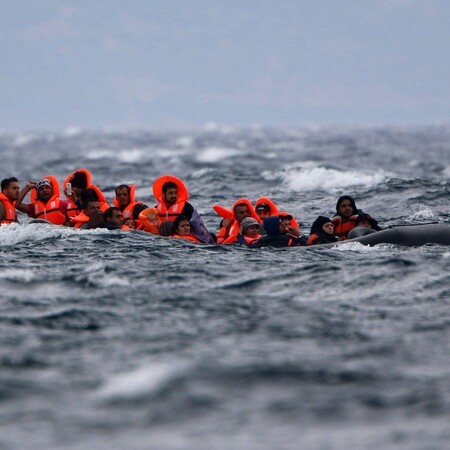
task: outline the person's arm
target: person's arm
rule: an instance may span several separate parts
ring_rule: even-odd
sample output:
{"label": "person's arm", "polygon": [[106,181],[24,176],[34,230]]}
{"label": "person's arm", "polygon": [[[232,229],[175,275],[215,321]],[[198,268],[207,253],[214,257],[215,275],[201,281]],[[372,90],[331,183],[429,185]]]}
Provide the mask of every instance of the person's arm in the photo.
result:
{"label": "person's arm", "polygon": [[19,194],[15,204],[15,208],[20,211],[29,215],[33,213],[33,209],[31,205],[22,203],[25,197],[28,193],[30,191],[36,186],[36,182],[34,181],[28,181],[24,188],[21,190]]}

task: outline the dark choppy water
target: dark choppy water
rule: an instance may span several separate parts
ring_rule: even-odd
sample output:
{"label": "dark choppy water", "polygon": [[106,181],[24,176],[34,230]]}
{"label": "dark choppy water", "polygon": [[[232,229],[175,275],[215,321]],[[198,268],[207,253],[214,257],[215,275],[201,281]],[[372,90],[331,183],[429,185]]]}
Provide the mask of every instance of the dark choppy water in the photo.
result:
{"label": "dark choppy water", "polygon": [[[411,249],[386,245],[369,248],[354,243],[333,249],[296,249],[258,250],[189,244],[134,232],[80,231],[34,224],[0,227],[0,449],[14,449],[445,449],[450,445],[450,248],[434,245]],[[214,127],[194,132],[86,132],[72,129],[60,134],[0,134],[1,178],[15,174],[22,182],[52,173],[61,180],[79,166],[90,169],[96,182],[112,200],[113,188],[124,181],[138,184],[138,197],[153,206],[151,187],[153,179],[167,172],[185,179],[193,202],[213,231],[220,222],[210,207],[215,202],[229,207],[239,197],[269,196],[283,209],[293,212],[307,230],[318,214],[332,214],[337,197],[344,192],[354,195],[359,207],[373,214],[384,225],[449,220],[450,126],[432,127],[345,129],[229,129]]]}

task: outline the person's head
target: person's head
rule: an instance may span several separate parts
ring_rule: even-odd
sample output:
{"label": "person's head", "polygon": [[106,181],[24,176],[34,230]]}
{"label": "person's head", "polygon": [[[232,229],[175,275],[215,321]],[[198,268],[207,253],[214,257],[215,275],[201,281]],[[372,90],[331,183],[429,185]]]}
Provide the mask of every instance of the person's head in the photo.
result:
{"label": "person's head", "polygon": [[255,211],[258,217],[262,220],[265,218],[270,216],[270,206],[266,203],[260,203],[256,206]]}
{"label": "person's head", "polygon": [[44,178],[37,181],[36,185],[37,199],[41,201],[46,202],[51,198],[53,194],[53,190],[50,181]]}
{"label": "person's head", "polygon": [[17,200],[19,193],[19,184],[18,179],[14,177],[10,177],[10,178],[3,179],[1,183],[1,190],[4,195],[11,201],[13,201]]}
{"label": "person's head", "polygon": [[173,221],[172,230],[172,234],[177,234],[181,236],[188,236],[190,233],[190,224],[188,218],[185,216],[181,215],[176,217],[177,218]]}
{"label": "person's head", "polygon": [[89,198],[84,202],[83,203],[84,207],[84,211],[87,216],[90,217],[94,214],[98,212],[100,212],[100,204],[97,198]]}
{"label": "person's head", "polygon": [[147,219],[157,227],[159,226],[159,222],[158,217],[156,214],[156,213],[151,212],[146,215]]}
{"label": "person's head", "polygon": [[173,182],[168,182],[164,183],[162,187],[163,197],[167,205],[172,205],[176,203],[178,198],[178,190],[177,185]]}
{"label": "person's head", "polygon": [[356,220],[356,225],[359,226],[368,228],[372,228],[373,220],[369,214],[364,214],[366,213],[362,214],[359,214],[357,219]]}
{"label": "person's head", "polygon": [[120,227],[123,225],[123,217],[121,212],[119,208],[115,207],[109,207],[104,213],[104,218],[106,223],[110,223]]}
{"label": "person's head", "polygon": [[355,214],[357,214],[357,208],[354,200],[351,196],[345,195],[339,198],[337,202],[336,207],[337,214],[344,218],[347,218]]}
{"label": "person's head", "polygon": [[125,208],[130,202],[130,187],[127,185],[122,184],[117,187],[116,186],[115,192],[117,201],[119,205],[119,207]]}
{"label": "person's head", "polygon": [[288,232],[289,231],[290,223],[292,219],[292,216],[290,215],[279,215],[279,226],[280,232],[284,234]]}
{"label": "person's head", "polygon": [[98,202],[98,197],[96,192],[94,189],[90,188],[86,189],[84,189],[80,191],[79,192],[79,199],[83,208],[87,200],[94,199],[96,199]]}
{"label": "person's head", "polygon": [[159,232],[161,236],[170,236],[174,233],[172,233],[173,223],[171,220],[166,220],[162,222],[159,227]]}
{"label": "person's head", "polygon": [[79,196],[81,191],[87,188],[87,177],[85,173],[80,171],[81,172],[75,172],[72,176],[69,181],[71,183],[73,192],[78,196]]}
{"label": "person's head", "polygon": [[125,225],[132,229],[136,229],[136,222],[131,216],[123,221],[123,225]]}
{"label": "person's head", "polygon": [[329,218],[325,216],[319,216],[314,222],[311,228],[311,234],[317,234],[324,233],[332,235],[334,234],[334,226],[330,218]]}
{"label": "person's head", "polygon": [[244,204],[245,203],[242,203],[235,205],[233,210],[235,219],[241,224],[242,220],[251,215],[249,210],[248,205]]}
{"label": "person's head", "polygon": [[246,217],[248,218],[243,219],[241,223],[241,226],[242,234],[249,237],[255,237],[259,234],[260,226],[257,220],[251,217]]}

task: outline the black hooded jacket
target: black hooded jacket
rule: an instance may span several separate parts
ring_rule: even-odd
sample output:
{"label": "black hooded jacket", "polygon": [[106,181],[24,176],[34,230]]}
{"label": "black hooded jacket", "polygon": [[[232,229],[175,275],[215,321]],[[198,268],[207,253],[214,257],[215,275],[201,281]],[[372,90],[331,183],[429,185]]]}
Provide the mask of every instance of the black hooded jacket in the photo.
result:
{"label": "black hooded jacket", "polygon": [[263,223],[267,234],[263,236],[257,241],[249,246],[252,247],[258,248],[263,247],[283,247],[298,246],[305,245],[305,239],[303,236],[299,238],[293,236],[289,234],[283,233],[279,230],[280,218],[277,216],[271,216],[263,220],[265,221]]}
{"label": "black hooded jacket", "polygon": [[314,222],[311,228],[311,236],[315,235],[318,238],[309,243],[312,245],[331,243],[338,241],[338,238],[323,231],[322,226],[327,223],[332,221],[331,219],[325,216],[319,216]]}

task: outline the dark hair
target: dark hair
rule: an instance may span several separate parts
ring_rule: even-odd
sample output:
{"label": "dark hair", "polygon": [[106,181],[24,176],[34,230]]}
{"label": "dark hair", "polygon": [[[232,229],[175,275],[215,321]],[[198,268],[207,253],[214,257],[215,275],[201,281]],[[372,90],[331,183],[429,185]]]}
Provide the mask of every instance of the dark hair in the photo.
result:
{"label": "dark hair", "polygon": [[98,198],[94,197],[89,197],[82,202],[83,208],[85,210],[86,210],[89,204],[89,203],[94,202],[99,202]]}
{"label": "dark hair", "polygon": [[129,195],[130,193],[130,186],[123,184],[120,185],[115,188],[115,193],[117,197],[117,191],[120,189],[126,188],[128,192]]}
{"label": "dark hair", "polygon": [[352,196],[346,195],[340,196],[336,204],[336,209],[337,213],[341,204],[344,200],[349,200],[351,204],[352,208],[352,214],[354,214],[354,215],[358,213],[358,210],[356,206],[355,201]]}
{"label": "dark hair", "polygon": [[163,194],[165,194],[169,189],[176,188],[178,189],[177,185],[173,182],[169,181],[163,184],[162,189]]}
{"label": "dark hair", "polygon": [[104,213],[104,217],[105,221],[112,218],[113,214],[114,211],[118,211],[121,212],[119,208],[115,207],[109,207]]}
{"label": "dark hair", "polygon": [[9,177],[11,178],[6,178],[1,181],[1,189],[2,191],[8,187],[11,182],[18,182],[18,179],[15,177]]}
{"label": "dark hair", "polygon": [[85,209],[87,202],[93,199],[99,201],[97,194],[95,190],[91,188],[87,188],[89,189],[84,189],[80,192],[79,199],[83,209]]}
{"label": "dark hair", "polygon": [[186,216],[182,215],[178,215],[173,222],[172,227],[171,233],[172,235],[177,233],[177,230],[179,225],[182,221],[187,220],[189,223],[189,219]]}

